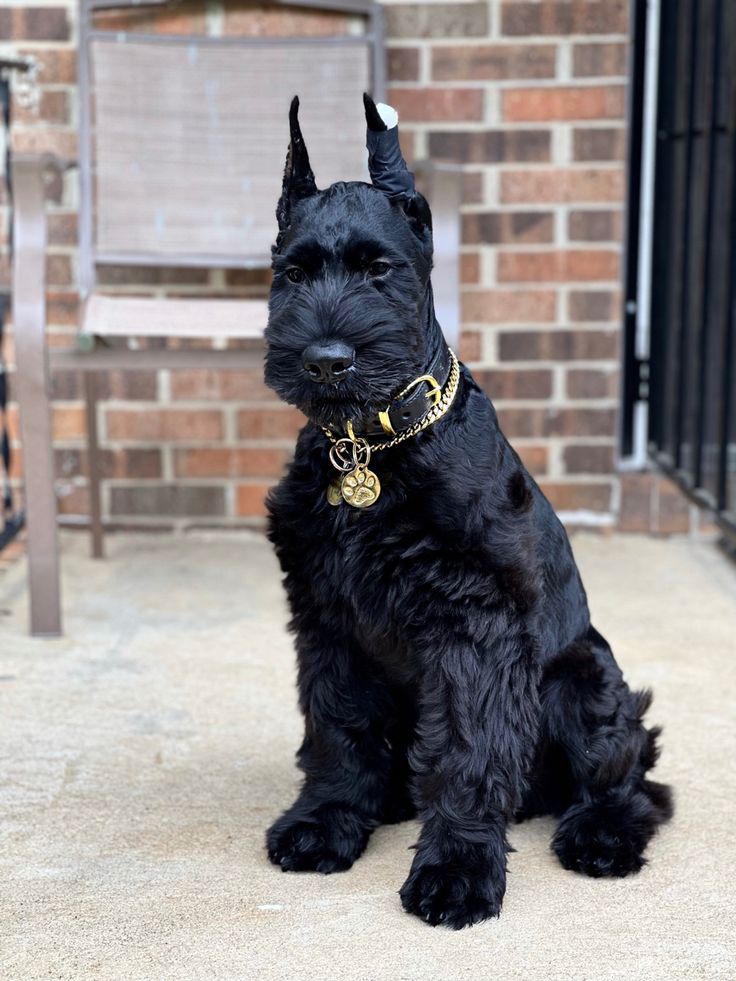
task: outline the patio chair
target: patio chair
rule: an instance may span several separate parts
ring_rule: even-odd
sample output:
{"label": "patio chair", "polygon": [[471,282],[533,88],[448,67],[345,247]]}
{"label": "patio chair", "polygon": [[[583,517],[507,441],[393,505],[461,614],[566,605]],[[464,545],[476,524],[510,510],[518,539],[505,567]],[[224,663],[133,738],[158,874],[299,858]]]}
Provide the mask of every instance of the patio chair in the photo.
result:
{"label": "patio chair", "polygon": [[[222,37],[145,34],[98,29],[93,18],[98,10],[141,8],[140,0],[81,0],[79,34],[80,143],[79,148],[79,274],[81,310],[77,348],[51,353],[51,365],[83,371],[87,411],[90,514],[93,556],[103,555],[96,415],[96,374],[107,369],[241,368],[262,363],[261,339],[267,318],[266,300],[141,296],[103,291],[96,278],[101,267],[134,265],[254,269],[268,267],[276,231],[274,214],[288,138],[287,110],[292,95],[301,94],[302,122],[320,186],[339,179],[365,179],[366,162],[362,91],[384,97],[385,73],[381,7],[367,0],[322,0],[322,4],[288,0],[290,4],[363,16],[364,34],[326,37]],[[64,163],[34,156],[17,156],[14,162],[15,210],[14,316],[27,510],[31,633],[56,636],[61,630],[56,521],[45,329],[44,290],[45,226],[42,183],[45,168]],[[458,319],[459,183],[456,172],[446,168],[424,168],[425,187],[435,206],[441,273],[436,282],[437,301],[450,336],[456,332]],[[256,347],[227,349],[132,348],[119,342],[124,337],[254,339]],[[150,0],[145,6],[164,7],[169,0]]]}

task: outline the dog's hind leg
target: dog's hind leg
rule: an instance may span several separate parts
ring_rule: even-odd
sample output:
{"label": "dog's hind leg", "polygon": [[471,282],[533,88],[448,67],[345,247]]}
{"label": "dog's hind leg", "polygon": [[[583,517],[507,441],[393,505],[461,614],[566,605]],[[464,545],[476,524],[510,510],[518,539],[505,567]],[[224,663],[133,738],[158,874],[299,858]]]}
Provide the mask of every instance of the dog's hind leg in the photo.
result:
{"label": "dog's hind leg", "polygon": [[651,701],[651,693],[630,691],[605,640],[591,627],[586,637],[569,646],[547,665],[539,691],[544,735],[565,752],[572,780],[570,806],[565,810],[551,846],[565,868],[595,876],[623,876],[639,870],[645,862],[643,851],[659,826],[673,815],[670,788],[646,779],[646,773],[656,764],[658,728],[646,729],[641,720]]}
{"label": "dog's hind leg", "polygon": [[391,740],[391,721],[398,717],[391,689],[344,638],[331,638],[325,629],[303,628],[298,635],[300,705],[305,717],[305,736],[298,754],[299,765],[306,777],[296,802],[267,832],[268,857],[285,871],[315,871],[326,873],[347,870],[364,851],[372,830],[381,822],[406,816],[386,812],[396,804],[397,763]]}

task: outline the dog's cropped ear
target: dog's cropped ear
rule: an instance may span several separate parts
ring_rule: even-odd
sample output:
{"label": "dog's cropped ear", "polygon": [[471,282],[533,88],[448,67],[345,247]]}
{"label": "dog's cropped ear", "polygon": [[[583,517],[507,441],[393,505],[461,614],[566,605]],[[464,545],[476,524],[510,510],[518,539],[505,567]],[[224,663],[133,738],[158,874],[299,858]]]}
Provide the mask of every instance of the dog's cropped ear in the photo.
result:
{"label": "dog's cropped ear", "polygon": [[390,105],[376,104],[367,93],[363,96],[367,127],[367,141],[369,172],[373,186],[382,191],[388,198],[401,206],[419,238],[431,246],[431,212],[425,199],[416,189],[414,176],[408,168],[401,151],[398,130],[398,114]]}
{"label": "dog's cropped ear", "polygon": [[276,215],[280,232],[286,231],[290,224],[293,207],[297,201],[315,194],[318,190],[311,167],[307,150],[298,121],[299,99],[296,95],[291,102],[289,114],[290,138],[283,179],[282,193],[277,205]]}

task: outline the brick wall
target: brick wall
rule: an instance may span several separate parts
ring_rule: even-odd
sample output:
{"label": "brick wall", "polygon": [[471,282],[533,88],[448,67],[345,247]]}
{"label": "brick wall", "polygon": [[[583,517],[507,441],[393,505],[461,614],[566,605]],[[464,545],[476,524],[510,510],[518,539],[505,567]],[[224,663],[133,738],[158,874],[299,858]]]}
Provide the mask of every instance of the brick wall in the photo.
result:
{"label": "brick wall", "polygon": [[[399,109],[407,154],[464,164],[461,352],[497,405],[503,426],[554,504],[572,523],[613,524],[619,514],[621,484],[615,473],[620,311],[619,283],[624,185],[627,12],[626,0],[490,0],[486,2],[386,3],[391,102]],[[263,494],[284,466],[300,421],[297,413],[278,404],[253,373],[159,372],[109,375],[99,418],[105,449],[105,516],[115,524],[256,520],[262,513]],[[75,3],[61,0],[39,4],[10,3],[0,10],[2,49],[34,53],[42,63],[39,111],[18,110],[14,139],[19,148],[49,149],[75,155]],[[134,24],[151,30],[264,34],[354,30],[350,17],[235,2],[184,4],[167,13],[138,12]],[[49,344],[71,344],[77,318],[75,176],[49,186]],[[54,422],[61,511],[66,517],[87,513],[80,379],[73,372],[56,375]],[[269,279],[261,273],[126,269],[109,271],[107,283],[140,290],[261,295]],[[124,27],[127,22],[115,14],[105,16]]]}

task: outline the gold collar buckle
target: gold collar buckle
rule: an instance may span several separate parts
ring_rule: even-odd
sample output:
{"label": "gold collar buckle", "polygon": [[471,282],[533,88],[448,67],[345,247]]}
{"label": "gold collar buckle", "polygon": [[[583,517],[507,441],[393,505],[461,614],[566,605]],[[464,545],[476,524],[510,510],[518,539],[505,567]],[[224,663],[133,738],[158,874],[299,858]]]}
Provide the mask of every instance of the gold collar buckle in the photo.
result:
{"label": "gold collar buckle", "polygon": [[[436,406],[442,398],[442,391],[441,387],[434,376],[428,374],[420,376],[415,379],[397,396],[397,400],[403,398],[411,391],[421,383],[427,383],[430,387],[429,391],[425,393],[425,398],[432,400],[432,406]],[[390,406],[388,406],[377,414],[384,432],[390,435],[397,435],[390,420],[389,411]]]}

